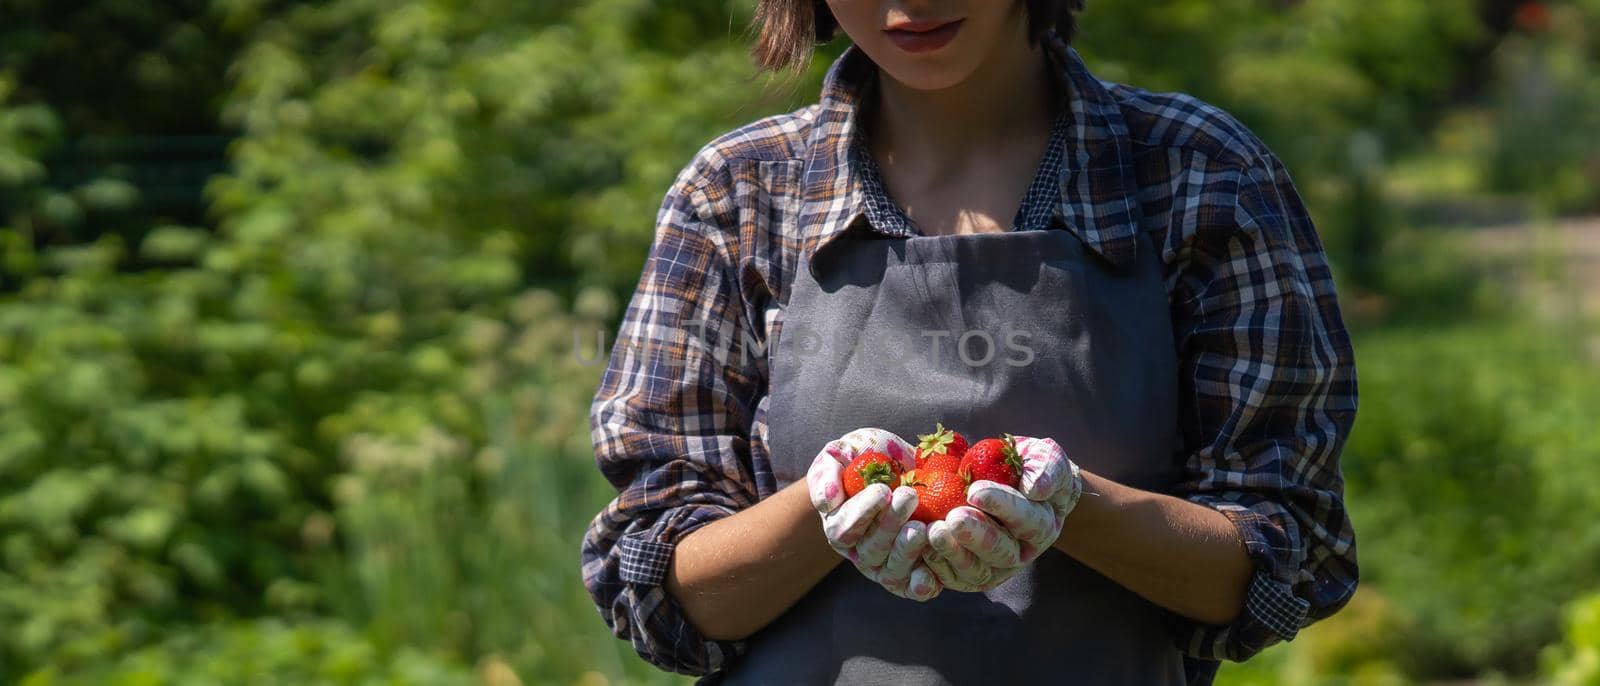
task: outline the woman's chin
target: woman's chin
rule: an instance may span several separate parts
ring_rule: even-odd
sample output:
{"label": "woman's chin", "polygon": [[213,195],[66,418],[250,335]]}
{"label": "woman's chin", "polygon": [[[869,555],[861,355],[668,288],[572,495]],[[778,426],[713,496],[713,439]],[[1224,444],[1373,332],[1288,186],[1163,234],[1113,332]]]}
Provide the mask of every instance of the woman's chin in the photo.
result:
{"label": "woman's chin", "polygon": [[961,83],[969,77],[972,69],[961,69],[943,61],[906,59],[897,64],[881,65],[886,75],[908,88],[923,91],[937,91],[951,88]]}

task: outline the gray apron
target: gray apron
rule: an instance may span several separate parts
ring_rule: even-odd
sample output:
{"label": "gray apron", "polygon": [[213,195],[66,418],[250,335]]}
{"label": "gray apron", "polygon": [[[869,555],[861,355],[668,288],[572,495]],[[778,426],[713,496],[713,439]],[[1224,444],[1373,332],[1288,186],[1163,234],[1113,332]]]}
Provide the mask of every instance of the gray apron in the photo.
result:
{"label": "gray apron", "polygon": [[[1055,438],[1081,467],[1129,486],[1165,492],[1180,475],[1175,457],[1177,364],[1167,299],[1156,252],[1145,237],[1133,269],[1119,270],[1087,250],[1072,231],[1056,229],[955,236],[881,237],[852,229],[814,254],[816,276],[804,261],[796,270],[769,373],[768,444],[778,487],[803,479],[810,462],[826,442],[861,426],[883,427],[911,441],[940,421],[974,440],[1002,433]],[[749,650],[716,681],[729,684],[947,684],[1024,683],[1177,685],[1185,682],[1184,662],[1166,630],[1166,612],[1053,548],[1001,586],[984,594],[947,591],[925,604],[893,596],[844,561],[787,612],[749,639]]]}

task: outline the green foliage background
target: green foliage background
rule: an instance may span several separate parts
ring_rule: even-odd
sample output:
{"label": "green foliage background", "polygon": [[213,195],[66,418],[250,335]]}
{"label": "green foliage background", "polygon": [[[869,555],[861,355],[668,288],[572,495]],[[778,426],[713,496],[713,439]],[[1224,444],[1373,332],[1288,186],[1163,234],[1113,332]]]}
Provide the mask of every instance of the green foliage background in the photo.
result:
{"label": "green foliage background", "polygon": [[[794,81],[755,76],[745,53],[750,2],[615,0],[554,2],[379,0],[0,3],[0,311],[0,682],[33,684],[300,683],[376,684],[680,682],[645,665],[608,633],[579,583],[577,552],[583,525],[613,495],[592,465],[586,411],[597,378],[594,332],[612,331],[643,263],[662,193],[699,146],[738,124],[815,101],[820,76],[843,42],[826,47]],[[1598,684],[1600,561],[1600,438],[1593,313],[1580,306],[1550,308],[1551,293],[1582,293],[1558,255],[1530,253],[1491,261],[1467,246],[1483,216],[1533,221],[1600,210],[1600,81],[1593,72],[1600,1],[1539,3],[1451,0],[1156,0],[1091,3],[1079,47],[1102,78],[1193,93],[1240,116],[1289,161],[1334,256],[1360,359],[1363,411],[1343,462],[1361,544],[1363,591],[1347,611],[1222,677],[1231,683],[1393,683],[1474,677]]]}

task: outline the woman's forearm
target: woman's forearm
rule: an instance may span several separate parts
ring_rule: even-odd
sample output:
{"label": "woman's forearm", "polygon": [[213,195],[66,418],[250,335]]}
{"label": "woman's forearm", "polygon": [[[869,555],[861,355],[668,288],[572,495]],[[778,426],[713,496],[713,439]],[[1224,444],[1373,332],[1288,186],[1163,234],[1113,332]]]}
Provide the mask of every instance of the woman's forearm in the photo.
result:
{"label": "woman's forearm", "polygon": [[1235,526],[1221,512],[1187,500],[1124,486],[1084,471],[1085,493],[1065,520],[1055,547],[1155,604],[1192,619],[1215,625],[1229,624],[1242,609],[1244,594],[1253,566]]}
{"label": "woman's forearm", "polygon": [[745,638],[774,620],[803,596],[843,559],[827,543],[803,479],[750,507],[697,529],[678,541],[664,586],[676,598],[695,627],[710,639],[736,640]]}

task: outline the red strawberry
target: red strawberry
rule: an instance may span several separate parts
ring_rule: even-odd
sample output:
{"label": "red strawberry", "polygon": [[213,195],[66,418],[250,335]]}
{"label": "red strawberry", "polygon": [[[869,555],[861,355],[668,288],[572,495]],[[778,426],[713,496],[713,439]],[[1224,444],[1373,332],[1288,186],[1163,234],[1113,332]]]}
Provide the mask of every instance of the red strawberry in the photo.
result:
{"label": "red strawberry", "polygon": [[959,460],[968,448],[967,440],[958,432],[943,427],[941,423],[936,423],[936,431],[931,434],[918,435],[919,445],[916,451],[916,462],[919,467],[923,466],[924,460],[933,455],[946,455],[951,456]]}
{"label": "red strawberry", "polygon": [[924,456],[917,468],[923,470],[957,473],[962,462],[959,456],[937,453],[932,453]]}
{"label": "red strawberry", "polygon": [[1019,487],[1022,465],[1015,447],[1014,438],[1009,434],[1004,434],[1004,438],[987,438],[974,445],[965,453],[958,471],[961,477],[969,484],[978,480],[989,480],[1015,488]]}
{"label": "red strawberry", "polygon": [[870,451],[859,455],[846,466],[841,476],[847,498],[852,497],[873,483],[885,483],[891,490],[900,485],[901,474],[899,464],[883,453]]}
{"label": "red strawberry", "polygon": [[918,504],[910,519],[930,523],[941,520],[953,509],[966,503],[966,485],[958,475],[952,472],[932,471],[924,469],[914,469],[903,473],[901,481],[902,485],[911,486],[918,494]]}

